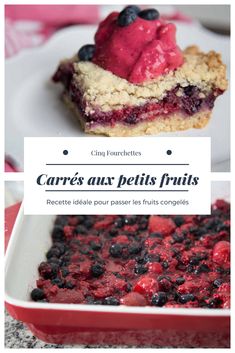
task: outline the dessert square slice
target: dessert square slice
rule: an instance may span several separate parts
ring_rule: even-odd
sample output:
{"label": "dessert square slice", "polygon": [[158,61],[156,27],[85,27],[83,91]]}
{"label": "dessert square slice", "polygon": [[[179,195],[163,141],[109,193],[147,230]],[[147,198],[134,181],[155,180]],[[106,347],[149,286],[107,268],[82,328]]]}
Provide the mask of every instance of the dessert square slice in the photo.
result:
{"label": "dessert square slice", "polygon": [[196,128],[202,128],[208,123],[215,99],[227,89],[226,68],[222,62],[220,54],[213,52],[203,53],[195,46],[190,47],[182,52],[176,42],[176,29],[175,25],[164,20],[156,9],[148,9],[142,10],[137,6],[132,5],[125,8],[120,12],[113,12],[101,22],[95,35],[95,45],[84,45],[71,60],[66,60],[60,64],[53,78],[54,82],[61,82],[64,87],[63,97],[65,102],[74,112],[86,133],[101,134],[111,136],[127,136],[151,134]]}
{"label": "dessert square slice", "polygon": [[54,81],[63,83],[64,88],[63,99],[67,106],[72,109],[86,133],[101,134],[109,136],[131,136],[183,130],[194,128],[202,128],[209,122],[215,99],[227,89],[226,68],[222,62],[220,54],[213,51],[206,53],[200,52],[196,46],[192,46],[183,51],[184,63],[179,68],[155,79],[139,84],[134,84],[108,71],[89,61],[79,61],[77,57],[62,62],[54,76]]}

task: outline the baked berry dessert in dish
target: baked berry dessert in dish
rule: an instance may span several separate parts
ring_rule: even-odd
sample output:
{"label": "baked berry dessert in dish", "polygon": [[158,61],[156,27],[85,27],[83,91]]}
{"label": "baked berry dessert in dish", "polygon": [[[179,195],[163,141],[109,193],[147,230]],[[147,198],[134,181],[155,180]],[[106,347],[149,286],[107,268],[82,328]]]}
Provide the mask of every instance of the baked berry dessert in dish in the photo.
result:
{"label": "baked berry dessert in dish", "polygon": [[38,270],[40,275],[36,287],[31,293],[32,300],[37,301],[56,303],[72,303],[139,306],[176,307],[230,308],[230,204],[222,200],[217,200],[212,206],[212,214],[208,216],[132,216],[57,216],[52,233],[52,245],[46,254],[46,260],[40,264]]}
{"label": "baked berry dessert in dish", "polygon": [[204,127],[208,123],[216,98],[227,89],[226,68],[222,61],[220,54],[213,51],[206,53],[201,52],[195,45],[182,51],[176,44],[176,28],[174,24],[167,22],[161,18],[157,10],[153,9],[141,10],[136,6],[129,6],[120,12],[112,12],[105,20],[101,22],[95,35],[95,45],[84,45],[74,57],[61,62],[53,77],[53,81],[62,83],[64,88],[63,99],[67,106],[72,109],[85,132],[113,136],[126,136],[150,134]]}

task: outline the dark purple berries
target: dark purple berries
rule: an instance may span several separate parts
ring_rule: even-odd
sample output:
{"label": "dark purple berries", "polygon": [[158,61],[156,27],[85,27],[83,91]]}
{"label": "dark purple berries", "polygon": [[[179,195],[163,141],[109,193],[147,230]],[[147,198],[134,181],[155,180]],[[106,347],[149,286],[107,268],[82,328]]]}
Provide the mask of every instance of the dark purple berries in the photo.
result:
{"label": "dark purple berries", "polygon": [[104,267],[99,264],[95,264],[91,266],[91,273],[93,277],[98,277],[102,275],[105,271]]}
{"label": "dark purple berries", "polygon": [[213,283],[213,285],[217,288],[219,288],[223,282],[223,280],[218,278],[219,279],[216,279]]}
{"label": "dark purple berries", "polygon": [[81,62],[82,61],[90,61],[92,60],[95,49],[95,46],[93,45],[87,44],[89,45],[86,45],[82,46],[78,52],[78,56]]}
{"label": "dark purple berries", "polygon": [[152,298],[152,302],[151,300],[152,305],[161,307],[166,304],[167,300],[167,296],[165,292],[160,292],[156,293]]}
{"label": "dark purple berries", "polygon": [[44,299],[45,297],[45,295],[42,289],[36,288],[32,290],[31,295],[31,299],[34,301],[39,301]]}
{"label": "dark purple berries", "polygon": [[148,270],[146,267],[141,264],[139,264],[135,266],[134,272],[137,274],[143,274],[147,272]]}
{"label": "dark purple berries", "polygon": [[190,301],[194,301],[195,300],[195,296],[192,294],[183,294],[179,296],[179,302],[183,304],[184,304]]}
{"label": "dark purple berries", "polygon": [[56,225],[53,230],[52,233],[52,239],[54,242],[57,241],[63,241],[65,238],[64,234],[63,227],[62,227],[58,225]]}
{"label": "dark purple berries", "polygon": [[117,298],[113,297],[107,297],[103,300],[103,304],[106,305],[116,305],[114,306],[120,305],[120,302]]}
{"label": "dark purple berries", "polygon": [[142,19],[149,20],[157,20],[160,16],[159,12],[155,9],[151,8],[153,9],[148,9],[142,10],[142,11],[138,13],[138,16],[142,18]]}
{"label": "dark purple berries", "polygon": [[111,246],[109,250],[110,254],[110,255],[116,258],[120,258],[122,255],[122,246],[119,244],[115,244],[111,245]]}
{"label": "dark purple berries", "polygon": [[178,285],[182,285],[185,281],[186,280],[182,277],[178,277],[176,280],[176,284]]}
{"label": "dark purple berries", "polygon": [[120,27],[124,27],[129,25],[135,21],[140,10],[137,6],[127,6],[125,9],[120,12],[118,17],[117,22]]}
{"label": "dark purple berries", "polygon": [[132,254],[136,254],[140,253],[142,249],[142,245],[137,243],[135,244],[130,245],[129,249],[129,253],[132,255]]}

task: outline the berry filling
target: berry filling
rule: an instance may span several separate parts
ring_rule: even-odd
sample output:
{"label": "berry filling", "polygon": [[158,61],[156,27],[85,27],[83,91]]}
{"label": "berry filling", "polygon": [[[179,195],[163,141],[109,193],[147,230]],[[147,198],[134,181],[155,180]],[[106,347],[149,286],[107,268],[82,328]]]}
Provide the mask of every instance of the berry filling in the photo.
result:
{"label": "berry filling", "polygon": [[32,290],[31,295],[32,300],[41,302],[141,306],[178,307],[230,308],[230,205],[222,200],[217,200],[212,206],[212,214],[208,216],[136,216],[132,215],[126,216],[57,216],[52,233],[52,245],[46,254],[46,260],[41,263],[38,269],[40,277],[37,281],[37,286]]}
{"label": "berry filling", "polygon": [[205,111],[212,110],[216,98],[224,92],[219,89],[215,89],[208,92],[202,92],[199,87],[190,85],[185,87],[184,88],[178,85],[173,89],[167,92],[162,100],[158,101],[150,100],[143,105],[135,106],[129,106],[122,109],[118,109],[106,112],[99,110],[99,108],[94,106],[91,113],[86,113],[87,102],[86,101],[77,87],[72,80],[73,74],[73,65],[70,63],[66,63],[60,65],[52,80],[56,82],[61,82],[64,86],[68,95],[78,110],[84,120],[88,125],[94,123],[113,126],[117,123],[121,123],[129,125],[134,125],[144,121],[150,121],[155,120],[159,116],[167,118],[170,114],[180,112],[187,118],[201,111]]}

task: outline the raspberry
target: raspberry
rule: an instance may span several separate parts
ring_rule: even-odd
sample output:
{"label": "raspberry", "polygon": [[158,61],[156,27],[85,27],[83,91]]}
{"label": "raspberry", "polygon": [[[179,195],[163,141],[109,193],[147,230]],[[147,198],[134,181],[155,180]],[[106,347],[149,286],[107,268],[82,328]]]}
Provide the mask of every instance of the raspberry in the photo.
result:
{"label": "raspberry", "polygon": [[148,269],[150,273],[161,274],[163,271],[161,264],[157,262],[149,262],[147,266],[148,266]]}
{"label": "raspberry", "polygon": [[131,292],[125,295],[125,296],[121,298],[120,303],[124,305],[131,306],[146,306],[147,304],[147,302],[145,298],[140,294],[136,292]]}
{"label": "raspberry", "polygon": [[230,243],[226,241],[221,241],[217,243],[216,243],[213,249],[213,261],[218,265],[224,268],[229,268],[230,266]]}
{"label": "raspberry", "polygon": [[165,218],[158,216],[151,216],[150,215],[148,228],[150,232],[158,232],[163,234],[164,235],[168,235],[174,231],[176,227],[175,223],[169,218]]}
{"label": "raspberry", "polygon": [[157,292],[158,290],[158,282],[153,278],[146,276],[144,277],[142,277],[135,285],[133,289],[134,291],[144,295],[149,298],[153,296],[153,294]]}

